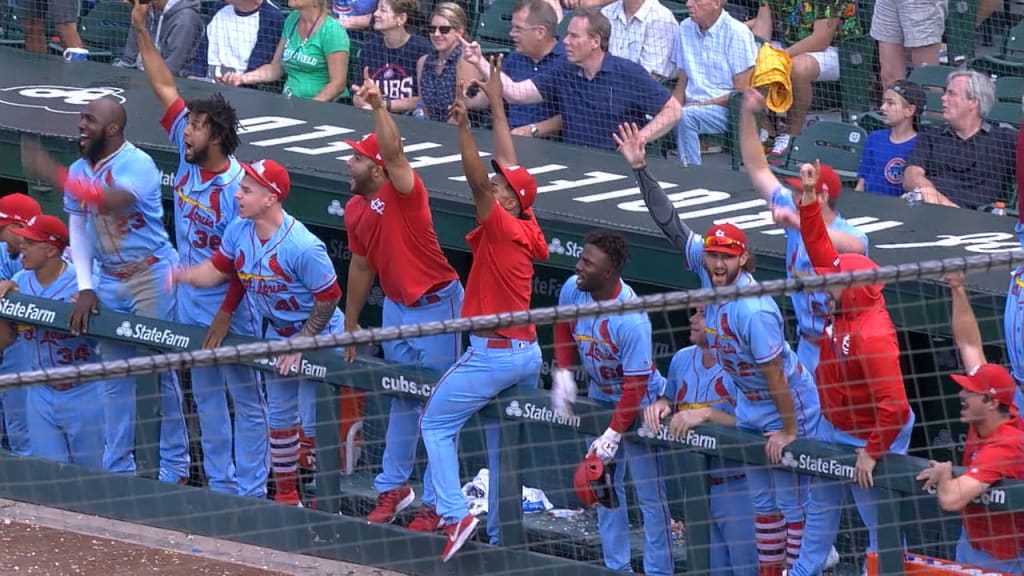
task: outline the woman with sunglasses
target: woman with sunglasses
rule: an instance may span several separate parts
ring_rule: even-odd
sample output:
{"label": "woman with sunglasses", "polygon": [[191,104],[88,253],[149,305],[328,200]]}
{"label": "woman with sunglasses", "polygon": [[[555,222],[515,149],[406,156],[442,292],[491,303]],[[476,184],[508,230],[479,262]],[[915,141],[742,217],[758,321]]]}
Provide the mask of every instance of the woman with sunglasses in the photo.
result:
{"label": "woman with sunglasses", "polygon": [[[382,97],[388,110],[394,113],[410,113],[420,101],[417,69],[420,58],[432,51],[430,42],[423,36],[411,33],[409,29],[418,18],[418,0],[380,0],[374,13],[373,27],[376,33],[367,38],[359,55],[359,69],[368,68],[372,79],[377,83]],[[353,105],[368,109],[371,107],[355,93],[353,100]]]}
{"label": "woman with sunglasses", "polygon": [[482,78],[475,67],[461,58],[463,37],[467,27],[467,16],[463,9],[455,2],[443,2],[434,8],[427,29],[433,50],[421,58],[417,66],[417,73],[420,93],[425,110],[425,117],[438,122],[449,122],[449,107],[454,103],[456,86],[461,85],[470,86],[471,80]]}
{"label": "woman with sunglasses", "polygon": [[287,75],[283,91],[286,96],[329,102],[346,93],[346,81],[350,44],[347,32],[332,15],[326,0],[288,0],[288,5],[292,10],[284,22],[282,37],[271,62],[249,72],[226,74],[222,82],[234,86],[275,82]]}

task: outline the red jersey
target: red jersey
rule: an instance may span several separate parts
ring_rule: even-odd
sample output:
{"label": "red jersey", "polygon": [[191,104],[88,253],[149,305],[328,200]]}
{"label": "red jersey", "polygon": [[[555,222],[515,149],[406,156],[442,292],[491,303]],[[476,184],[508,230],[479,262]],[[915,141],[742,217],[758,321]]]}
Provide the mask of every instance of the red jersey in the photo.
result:
{"label": "red jersey", "polygon": [[[985,484],[992,484],[1005,478],[1024,479],[1024,433],[1016,416],[998,426],[988,437],[980,438],[973,425],[969,428],[962,465],[967,468],[965,475]],[[1024,512],[994,511],[976,503],[970,503],[961,512],[963,523],[968,540],[974,548],[979,549],[1000,560],[1016,558],[1024,553]]]}
{"label": "red jersey", "polygon": [[[488,217],[465,237],[473,255],[473,261],[466,287],[462,316],[467,317],[496,313],[525,311],[529,309],[534,271],[533,260],[546,260],[549,256],[548,245],[534,215],[529,210],[523,218],[517,218],[506,212],[496,201]],[[498,334],[506,338],[532,341],[537,339],[534,325],[526,325],[496,330]]]}
{"label": "red jersey", "polygon": [[455,280],[459,277],[442,252],[433,224],[427,191],[418,174],[414,174],[414,187],[408,195],[399,194],[390,181],[386,182],[371,200],[357,194],[347,202],[344,216],[351,253],[367,258],[370,267],[377,273],[382,291],[389,299],[407,306],[412,305],[433,287]]}
{"label": "red jersey", "polygon": [[[899,348],[895,328],[886,307],[881,284],[844,289],[837,310],[824,336],[817,342],[820,351],[819,362],[815,375],[823,416],[838,429],[866,441],[865,450],[876,459],[886,452],[911,416],[899,360]],[[811,263],[820,271],[848,271],[878,268],[874,262],[860,254],[838,254],[831,241],[818,203],[800,206],[801,232]]]}

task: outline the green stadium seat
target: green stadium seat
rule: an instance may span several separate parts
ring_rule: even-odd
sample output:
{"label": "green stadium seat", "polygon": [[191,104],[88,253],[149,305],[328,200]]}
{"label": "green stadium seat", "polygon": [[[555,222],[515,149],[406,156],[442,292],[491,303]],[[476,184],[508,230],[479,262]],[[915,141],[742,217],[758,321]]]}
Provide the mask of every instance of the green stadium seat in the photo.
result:
{"label": "green stadium seat", "polygon": [[1007,36],[1001,53],[997,55],[986,55],[972,60],[970,64],[971,68],[999,77],[1006,76],[1024,76],[1024,21],[1011,29]]}
{"label": "green stadium seat", "polygon": [[795,137],[785,164],[781,167],[772,167],[773,171],[782,176],[799,175],[799,166],[803,163],[819,160],[824,164],[829,164],[837,171],[843,181],[852,183],[855,179],[866,138],[866,132],[859,126],[839,122],[819,121],[807,127],[800,135]]}
{"label": "green stadium seat", "polygon": [[842,39],[836,45],[839,59],[840,73],[840,98],[843,121],[852,122],[854,115],[877,108],[874,95],[874,87],[877,76],[877,42],[869,36],[865,35]]}
{"label": "green stadium seat", "polygon": [[996,99],[1000,102],[1014,102],[1020,105],[1024,92],[1024,77],[1003,76],[996,79]]}
{"label": "green stadium seat", "polygon": [[963,61],[970,62],[975,57],[975,25],[977,14],[977,0],[949,0],[945,32],[948,63],[953,64]]}
{"label": "green stadium seat", "polygon": [[488,54],[507,53],[513,51],[513,44],[511,40],[511,23],[513,11],[519,0],[497,0],[479,16],[479,24],[476,28],[475,40],[480,44],[483,51]]}
{"label": "green stadium seat", "polygon": [[0,46],[15,46],[19,47],[24,45],[24,41],[19,20],[15,11],[15,7],[8,2],[3,2],[0,6]]}
{"label": "green stadium seat", "polygon": [[1021,105],[1020,100],[1016,102],[1009,102],[997,101],[986,117],[988,121],[1002,125],[1007,125],[1015,129],[1019,129],[1024,118],[1024,112]]}

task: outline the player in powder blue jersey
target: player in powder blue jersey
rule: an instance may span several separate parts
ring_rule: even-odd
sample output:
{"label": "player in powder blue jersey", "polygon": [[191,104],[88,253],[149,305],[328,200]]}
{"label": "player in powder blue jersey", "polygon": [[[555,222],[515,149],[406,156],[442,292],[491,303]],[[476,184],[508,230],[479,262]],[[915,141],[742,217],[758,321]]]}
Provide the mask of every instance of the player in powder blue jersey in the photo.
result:
{"label": "player in powder blue jersey", "polygon": [[[56,182],[64,190],[64,209],[69,215],[69,230],[79,294],[68,323],[73,334],[87,332],[89,316],[97,311],[100,304],[113,311],[164,320],[174,319],[175,299],[173,291],[167,291],[166,279],[176,259],[162,220],[161,173],[150,156],[125,139],[126,111],[121,103],[108,97],[91,101],[81,112],[78,124],[80,157],[67,170],[29,140],[23,143],[22,157],[28,169]],[[135,474],[136,381],[134,377],[107,379],[105,388],[107,429],[104,467],[110,472]],[[186,483],[189,475],[190,454],[180,386],[175,371],[159,373],[161,415],[159,480],[174,483]],[[135,346],[105,342],[104,355],[108,361],[138,356]],[[94,286],[93,262],[94,256],[99,265],[98,278]]]}
{"label": "player in powder blue jersey", "polygon": [[[799,231],[799,219],[793,193],[802,193],[800,177],[787,178],[784,187],[771,170],[759,140],[755,117],[764,107],[764,98],[755,90],[748,90],[745,95],[740,123],[740,140],[744,165],[755,190],[767,200],[776,219],[785,229],[787,238],[786,257],[787,278],[797,277],[815,274]],[[824,336],[825,325],[829,316],[828,308],[829,296],[826,292],[793,291],[790,296],[796,317],[799,337],[797,353],[801,363],[812,374],[818,365],[819,342]],[[822,165],[816,193],[833,244],[839,253],[856,253],[868,255],[868,240],[865,234],[847,222],[835,209],[841,192],[842,182],[832,166]]]}
{"label": "player in powder blue jersey", "polygon": [[[242,177],[242,169],[233,155],[239,143],[237,114],[233,107],[219,94],[186,102],[179,96],[174,80],[144,27],[137,27],[140,51],[146,74],[164,113],[160,121],[178,152],[179,161],[174,177],[174,224],[179,260],[184,266],[194,265],[211,257],[219,247],[226,225],[237,218],[237,204],[234,197]],[[211,490],[261,498],[265,496],[270,461],[268,411],[259,373],[248,366],[224,365],[192,368],[191,383],[201,432],[204,468]],[[259,319],[238,283],[230,291],[226,285],[202,290],[184,285],[178,288],[177,322],[210,327],[203,347],[218,346],[228,332],[252,338],[260,334]],[[135,6],[133,16],[148,9],[146,4]],[[228,397],[235,417],[229,409]]]}
{"label": "player in powder blue jersey", "polygon": [[[781,312],[772,297],[760,296],[711,304],[705,309],[709,345],[715,352],[717,360],[732,378],[737,389],[736,417],[739,428],[763,434],[767,439],[765,450],[770,464],[781,463],[784,447],[799,437],[810,437],[815,431],[821,413],[812,372],[803,368],[784,337]],[[687,268],[698,275],[704,288],[755,285],[756,281],[751,273],[753,261],[747,249],[745,233],[732,224],[714,224],[704,237],[690,230],[678,216],[671,201],[647,169],[644,154],[644,141],[635,126],[623,124],[614,136],[623,156],[634,169],[644,200],[653,219],[675,248],[683,254]],[[781,575],[784,565],[797,559],[803,535],[804,516],[802,506],[807,501],[808,479],[780,468],[751,468],[748,474],[756,514],[757,544],[761,573],[770,576]]]}
{"label": "player in powder blue jersey", "polygon": [[[724,371],[709,346],[705,330],[704,309],[701,305],[690,317],[690,346],[678,351],[671,362],[664,391],[655,403],[645,408],[644,425],[656,436],[660,433],[663,419],[672,415],[668,430],[675,438],[685,438],[691,428],[709,422],[735,427],[735,387],[729,374]],[[708,461],[710,492],[710,566],[712,574],[723,576],[758,576],[758,560],[755,545],[754,516],[746,473],[742,465],[712,456]]]}
{"label": "player in powder blue jersey", "polygon": [[[70,463],[95,470],[102,470],[104,449],[104,384],[100,381],[92,381],[31,386],[27,390],[27,418],[34,456],[64,463]],[[23,270],[16,273],[12,279],[0,282],[0,298],[13,289],[28,295],[70,303],[78,291],[75,271],[72,264],[62,259],[62,253],[69,243],[67,227],[56,216],[40,215],[30,225],[13,230],[21,238]],[[35,370],[65,367],[71,365],[99,361],[94,340],[43,327],[28,325],[18,335],[24,370]],[[12,322],[0,322],[0,347],[7,350],[16,337],[16,329]]]}
{"label": "player in powder blue jersey", "polygon": [[[294,336],[310,336],[343,333],[344,318],[337,306],[342,296],[333,265],[322,242],[301,223],[284,211],[282,204],[290,189],[290,180],[286,170],[271,159],[242,166],[246,173],[236,194],[240,218],[227,226],[220,249],[213,257],[194,266],[177,270],[174,275],[175,281],[198,287],[210,287],[226,283],[234,277],[239,279],[252,303],[268,324],[266,339],[284,339]],[[296,480],[299,455],[300,409],[300,387],[315,388],[315,382],[301,378],[307,367],[299,352],[281,355],[276,362],[277,374],[267,380],[271,438],[282,448],[275,447],[274,464],[275,501],[300,506]]]}
{"label": "player in powder blue jersey", "polygon": [[[653,364],[650,318],[643,312],[583,318],[556,325],[555,348],[558,368],[553,373],[552,401],[556,410],[566,416],[571,416],[570,400],[575,399],[576,385],[572,370],[576,362],[576,350],[588,380],[588,397],[614,410],[607,430],[590,445],[589,453],[596,454],[605,462],[616,461],[615,486],[618,502],[626,502],[624,482],[627,465],[634,485],[644,524],[644,574],[674,574],[672,555],[671,522],[664,485],[662,461],[658,450],[649,444],[627,442],[620,447],[621,435],[629,430],[641,409],[656,399],[663,385],[663,379]],[[590,304],[601,301],[635,299],[638,295],[621,278],[621,271],[628,259],[628,244],[620,233],[608,230],[595,230],[586,235],[583,249],[576,265],[576,274],[562,286],[558,306]],[[631,560],[628,513],[625,504],[614,508],[598,507],[598,523],[605,565],[613,570],[629,570]]]}
{"label": "player in powder blue jersey", "polygon": [[[37,201],[24,194],[14,193],[0,198],[0,280],[9,280],[22,269],[20,249],[22,242],[16,232],[41,214],[41,208]],[[3,426],[8,447],[13,453],[24,456],[31,455],[31,439],[27,419],[28,388],[14,388],[0,392],[0,405],[3,409]],[[21,340],[17,339],[4,350],[0,373],[6,374],[15,373],[26,369],[20,348]]]}

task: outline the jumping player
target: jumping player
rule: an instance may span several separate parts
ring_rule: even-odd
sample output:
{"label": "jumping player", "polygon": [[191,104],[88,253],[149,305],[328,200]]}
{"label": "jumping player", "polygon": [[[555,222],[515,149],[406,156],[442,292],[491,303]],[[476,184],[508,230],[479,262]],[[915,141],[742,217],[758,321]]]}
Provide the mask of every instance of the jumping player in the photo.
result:
{"label": "jumping player", "polygon": [[[644,423],[656,436],[660,433],[663,419],[672,415],[668,431],[677,438],[685,438],[690,429],[708,422],[735,427],[735,387],[731,378],[718,363],[714,353],[709,347],[705,329],[704,306],[694,310],[690,318],[689,334],[691,345],[678,351],[671,362],[665,388],[660,397],[644,410]],[[742,465],[711,456],[708,463],[710,491],[709,506],[711,519],[709,552],[711,573],[723,576],[758,576],[758,560],[755,545],[754,516],[746,473]]]}
{"label": "jumping player", "polygon": [[[283,209],[282,204],[289,192],[290,179],[286,170],[273,160],[263,160],[242,166],[246,174],[235,194],[240,218],[231,223],[225,231],[220,248],[211,258],[196,265],[175,271],[174,280],[200,288],[224,284],[237,276],[260,315],[269,324],[263,338],[279,340],[291,337],[342,333],[345,319],[337,306],[341,295],[333,265],[322,242],[301,223]],[[289,439],[275,455],[274,481],[276,501],[301,507],[297,484],[299,431],[300,433],[299,385],[314,387],[315,383],[302,378],[304,363],[300,351],[281,355],[277,360],[277,373],[267,379],[272,439]]]}
{"label": "jumping player", "polygon": [[[849,487],[869,535],[869,553],[878,550],[878,490],[873,487],[873,471],[877,461],[886,453],[907,454],[915,418],[907,399],[899,358],[899,348],[895,328],[886,307],[881,285],[868,285],[844,289],[832,288],[827,291],[829,316],[824,339],[820,341],[820,359],[815,374],[822,414],[815,436],[824,442],[854,447],[857,452],[854,479],[857,483]],[[837,533],[844,504],[847,483],[821,477],[810,479],[810,499],[805,507],[807,537],[803,541],[799,558],[788,574],[799,576],[819,574],[825,567]],[[801,169],[803,188],[800,204],[800,231],[808,256],[817,274],[877,269],[877,264],[861,254],[838,254],[830,239],[817,190],[820,165],[805,164]]]}
{"label": "jumping player", "polygon": [[[164,112],[161,123],[179,153],[179,163],[175,174],[174,223],[179,260],[183,265],[191,266],[211,257],[220,246],[226,226],[236,218],[238,209],[235,198],[243,173],[240,164],[233,155],[239,144],[237,115],[233,107],[219,94],[185,103],[176,89],[175,82],[144,24],[148,4],[135,3],[133,17],[145,72]],[[268,413],[257,370],[237,365],[218,365],[191,369],[191,383],[200,425],[204,468],[210,487],[213,491],[265,498],[270,456],[268,444]],[[229,331],[238,335],[254,337],[260,334],[258,319],[251,302],[245,300],[239,305],[243,290],[235,283],[230,298],[225,287],[198,289],[188,286],[179,286],[177,322],[210,327],[203,347],[217,347]],[[228,404],[229,395],[234,414],[233,419]]]}
{"label": "jumping player", "polygon": [[[537,193],[536,182],[526,169],[518,165],[501,95],[499,59],[492,67],[491,81],[483,89],[491,105],[495,151],[492,163],[496,173],[490,180],[470,130],[463,86],[459,85],[451,116],[459,126],[461,155],[467,182],[472,192],[479,226],[465,236],[473,256],[462,317],[521,311],[529,309],[535,260],[546,260],[549,254],[546,241],[531,209]],[[542,359],[533,324],[518,327],[474,331],[470,336],[470,347],[439,381],[424,410],[421,428],[432,472],[437,500],[437,513],[442,517],[447,538],[441,560],[448,561],[465,543],[477,528],[478,520],[470,514],[460,487],[456,439],[465,422],[504,389],[518,385],[537,387]],[[498,426],[490,421],[486,431],[489,466],[488,532],[492,544],[498,544]]]}
{"label": "jumping player", "polygon": [[[656,398],[664,382],[652,361],[651,324],[647,314],[638,312],[624,315],[606,315],[557,324],[555,334],[556,369],[553,373],[552,402],[557,411],[567,416],[572,412],[566,400],[574,397],[576,389],[572,368],[576,363],[578,353],[588,380],[588,397],[614,410],[607,430],[590,444],[589,454],[597,454],[605,463],[615,461],[615,486],[618,502],[626,502],[624,480],[628,465],[643,518],[644,534],[644,574],[669,575],[675,573],[671,550],[671,520],[664,485],[662,463],[659,450],[648,444],[627,442],[620,447],[622,436],[632,425],[640,410]],[[621,271],[628,259],[628,244],[621,234],[608,230],[595,230],[585,236],[583,249],[576,264],[576,274],[568,279],[561,289],[558,305],[584,305],[602,301],[636,299],[636,292],[621,279]],[[611,508],[598,506],[598,525],[605,565],[614,570],[628,570],[631,565],[628,510],[626,506]]]}
{"label": "jumping player", "polygon": [[[351,253],[346,306],[346,330],[354,330],[376,276],[384,293],[383,322],[384,327],[456,319],[461,311],[464,292],[457,274],[443,254],[436,235],[428,202],[428,193],[421,179],[410,166],[403,152],[399,131],[381,97],[378,85],[364,68],[364,83],[353,87],[358,97],[372,108],[376,132],[357,142],[346,141],[355,152],[347,162],[353,196],[345,206],[345,221]],[[412,503],[415,496],[408,483],[415,461],[423,402],[412,398],[392,397],[381,472],[376,478],[377,506],[367,517],[370,522],[391,523],[400,511]],[[454,363],[461,353],[461,334],[454,333],[434,336],[391,340],[383,343],[384,359],[404,364],[420,366],[442,372]],[[423,506],[408,528],[415,531],[434,532],[440,525],[429,466],[423,473]],[[355,359],[355,348],[350,346],[345,356],[351,361]]]}
{"label": "jumping player", "polygon": [[[21,238],[14,233],[41,214],[41,208],[37,201],[22,193],[13,193],[0,198],[0,276],[0,280],[9,280],[22,269],[20,247],[22,243]],[[8,446],[14,454],[25,456],[31,455],[31,439],[26,416],[28,388],[14,388],[0,392],[0,405],[3,409],[4,428]],[[21,339],[16,339],[4,350],[0,373],[9,374],[26,369],[20,349]]]}
{"label": "jumping player", "polygon": [[[764,98],[757,90],[749,89],[744,96],[740,121],[740,142],[744,165],[755,190],[767,200],[776,219],[785,228],[787,237],[786,260],[787,278],[815,274],[799,231],[799,220],[796,216],[797,208],[792,193],[801,194],[800,178],[787,179],[784,187],[771,170],[759,138],[755,117],[764,107]],[[795,291],[790,296],[796,316],[799,336],[797,355],[802,365],[813,374],[818,362],[818,342],[824,335],[825,324],[828,317],[828,294],[824,292]],[[841,180],[833,168],[827,165],[821,167],[816,199],[822,206],[821,211],[827,225],[829,235],[838,252],[847,253],[867,254],[868,242],[866,235],[850,224],[834,210],[841,192]]]}
{"label": "jumping player", "polygon": [[[24,140],[22,154],[27,169],[55,183],[64,190],[64,208],[69,216],[70,242],[79,292],[69,320],[69,330],[77,335],[87,332],[90,317],[101,305],[109,310],[164,320],[174,319],[176,294],[166,288],[166,279],[177,260],[162,220],[161,173],[150,156],[125,139],[126,111],[121,103],[108,97],[91,101],[81,112],[78,126],[80,158],[66,169],[30,140]],[[106,447],[104,466],[109,472],[135,474],[136,379],[132,377],[106,379]],[[187,484],[190,460],[187,430],[183,412],[181,391],[176,372],[168,371],[159,374],[161,416],[159,480],[166,482]],[[127,359],[137,355],[136,346],[109,342],[102,347],[105,360]],[[98,260],[98,280],[94,279],[93,259]]]}
{"label": "jumping player", "polygon": [[[705,309],[709,343],[718,361],[732,378],[738,391],[736,412],[738,428],[765,434],[767,458],[771,464],[779,464],[785,447],[798,437],[809,437],[816,429],[819,417],[819,404],[812,374],[802,366],[784,338],[781,312],[771,297],[761,296],[713,304]],[[731,223],[713,225],[704,238],[689,229],[678,216],[671,201],[647,169],[644,154],[645,141],[635,126],[623,124],[614,136],[623,156],[634,170],[645,202],[652,217],[674,247],[683,253],[687,267],[701,278],[702,287],[748,286],[757,283],[751,273],[752,261],[747,249],[745,233]],[[807,478],[785,470],[753,467],[748,472],[756,516],[757,542],[761,574],[768,576],[781,574],[784,564],[793,562],[799,554],[804,518],[802,507],[807,495]]]}
{"label": "jumping player", "polygon": [[[39,385],[27,388],[27,419],[34,456],[64,463],[70,463],[94,470],[103,470],[104,440],[104,385],[102,381]],[[22,238],[22,262],[25,267],[10,280],[0,282],[0,298],[12,290],[57,301],[71,302],[77,291],[76,273],[72,264],[62,259],[62,253],[69,243],[67,227],[58,218],[42,214],[26,227],[15,229],[14,233]],[[30,325],[19,334],[23,345],[18,349],[24,356],[22,364],[26,370],[38,370],[99,361],[95,341],[46,328]],[[11,322],[0,322],[1,346],[5,348],[16,337],[16,329]]]}

